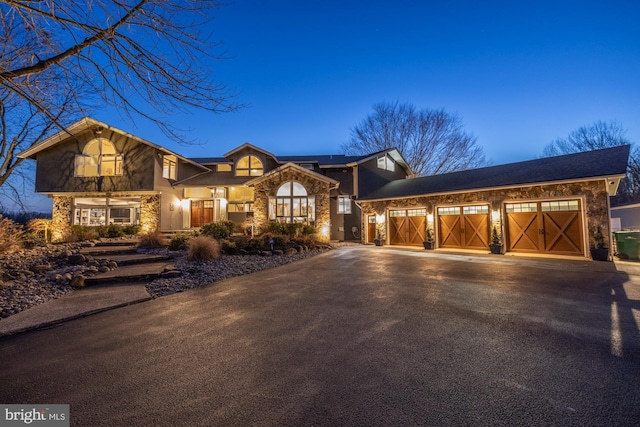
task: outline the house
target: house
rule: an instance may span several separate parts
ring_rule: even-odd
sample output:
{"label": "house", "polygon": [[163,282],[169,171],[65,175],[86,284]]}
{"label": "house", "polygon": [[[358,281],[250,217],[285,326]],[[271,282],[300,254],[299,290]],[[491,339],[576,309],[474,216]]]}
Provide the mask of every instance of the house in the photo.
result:
{"label": "house", "polygon": [[224,220],[242,223],[249,220],[257,227],[270,222],[311,224],[316,228],[318,240],[351,241],[368,243],[380,236],[389,245],[422,245],[428,229],[435,237],[436,248],[486,251],[494,228],[501,237],[505,252],[586,257],[597,226],[609,238],[609,198],[616,193],[620,181],[626,174],[630,146],[626,146],[416,178],[397,149],[390,149],[364,156],[327,155],[279,156],[247,142],[219,157],[186,158],[165,148],[90,118],[84,118],[63,131],[17,155],[36,161],[36,192],[52,196],[54,229],[60,230],[69,225],[140,224],[144,230],[173,230],[196,229],[207,223]]}
{"label": "house", "polygon": [[36,192],[49,195],[53,200],[53,223],[60,239],[62,229],[69,225],[141,224],[143,230],[173,230],[196,229],[207,223],[224,220],[242,223],[250,217],[257,228],[268,221],[311,224],[317,228],[320,240],[361,241],[360,211],[354,201],[361,194],[367,194],[385,183],[410,176],[412,172],[398,151],[393,148],[366,156],[322,155],[278,156],[251,144],[244,144],[219,157],[187,158],[158,145],[90,118],[84,118],[61,132],[22,152],[17,156],[36,160]]}

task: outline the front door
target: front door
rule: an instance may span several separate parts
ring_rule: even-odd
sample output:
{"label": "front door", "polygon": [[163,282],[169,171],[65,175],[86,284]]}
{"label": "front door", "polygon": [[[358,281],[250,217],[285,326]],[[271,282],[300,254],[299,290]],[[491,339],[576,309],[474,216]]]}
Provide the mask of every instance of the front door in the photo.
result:
{"label": "front door", "polygon": [[191,203],[191,227],[200,227],[203,225],[210,223],[214,221],[214,200],[192,200]]}
{"label": "front door", "polygon": [[368,215],[367,237],[367,243],[373,243],[376,237],[376,216],[374,215]]}

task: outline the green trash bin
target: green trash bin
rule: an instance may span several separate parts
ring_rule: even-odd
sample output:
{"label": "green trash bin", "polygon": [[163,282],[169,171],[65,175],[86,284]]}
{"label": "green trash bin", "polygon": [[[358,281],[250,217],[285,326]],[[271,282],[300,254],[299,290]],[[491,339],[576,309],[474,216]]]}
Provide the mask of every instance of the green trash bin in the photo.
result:
{"label": "green trash bin", "polygon": [[621,231],[619,232],[614,232],[616,243],[616,252],[619,257],[634,260],[640,260],[640,231]]}

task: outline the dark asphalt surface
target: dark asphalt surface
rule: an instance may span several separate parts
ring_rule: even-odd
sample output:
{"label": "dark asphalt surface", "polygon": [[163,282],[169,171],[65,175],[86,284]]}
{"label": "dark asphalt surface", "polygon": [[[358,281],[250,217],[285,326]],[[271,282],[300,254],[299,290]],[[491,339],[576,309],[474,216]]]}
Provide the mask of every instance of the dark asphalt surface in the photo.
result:
{"label": "dark asphalt surface", "polygon": [[590,271],[590,262],[521,261],[497,256],[460,256],[369,247],[345,247],[293,264],[213,284],[207,287],[68,322],[58,327],[0,339],[0,403],[68,403],[73,426],[241,426],[252,425],[349,426],[450,425],[628,426],[640,424],[640,277],[622,273]]}

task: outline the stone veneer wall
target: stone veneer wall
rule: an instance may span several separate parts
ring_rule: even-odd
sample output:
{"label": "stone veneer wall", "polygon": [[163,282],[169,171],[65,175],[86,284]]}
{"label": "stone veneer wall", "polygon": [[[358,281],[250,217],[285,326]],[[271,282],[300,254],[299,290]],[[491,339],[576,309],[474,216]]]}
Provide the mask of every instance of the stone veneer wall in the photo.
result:
{"label": "stone veneer wall", "polygon": [[[428,214],[433,214],[436,206],[484,202],[488,203],[492,210],[499,211],[502,217],[504,213],[502,209],[503,202],[517,202],[531,200],[583,198],[589,244],[593,246],[593,235],[597,226],[600,225],[606,244],[611,247],[606,186],[604,180],[575,183],[530,186],[499,190],[487,190],[463,193],[405,198],[374,202],[361,201],[363,224],[366,224],[366,216],[372,214],[384,215],[387,209],[400,208],[425,207]],[[504,224],[503,218],[500,223]]]}
{"label": "stone veneer wall", "polygon": [[160,204],[160,195],[145,195],[141,197],[141,203],[140,222],[142,231],[146,231],[146,232],[159,230],[160,222],[161,205]]}
{"label": "stone veneer wall", "polygon": [[265,180],[255,184],[254,189],[255,198],[254,203],[254,218],[257,229],[268,222],[268,217],[269,197],[276,197],[276,193],[279,187],[283,184],[290,181],[296,181],[303,185],[307,191],[308,196],[315,196],[316,222],[316,227],[318,231],[317,239],[321,241],[328,241],[331,227],[330,212],[330,187],[329,183],[315,179],[308,175],[294,169],[287,169]]}
{"label": "stone veneer wall", "polygon": [[[75,197],[105,197],[104,193],[94,193],[70,196],[53,196],[52,221],[52,238],[53,242],[62,240],[67,229],[73,222],[73,201]],[[140,222],[143,231],[154,231],[159,228],[160,220],[160,195],[148,195],[124,194],[113,193],[108,196],[112,198],[123,197],[140,197],[141,201],[141,214]]]}
{"label": "stone veneer wall", "polygon": [[52,219],[52,232],[51,237],[53,242],[58,242],[63,239],[68,228],[72,224],[73,206],[73,197],[65,196],[53,196]]}

